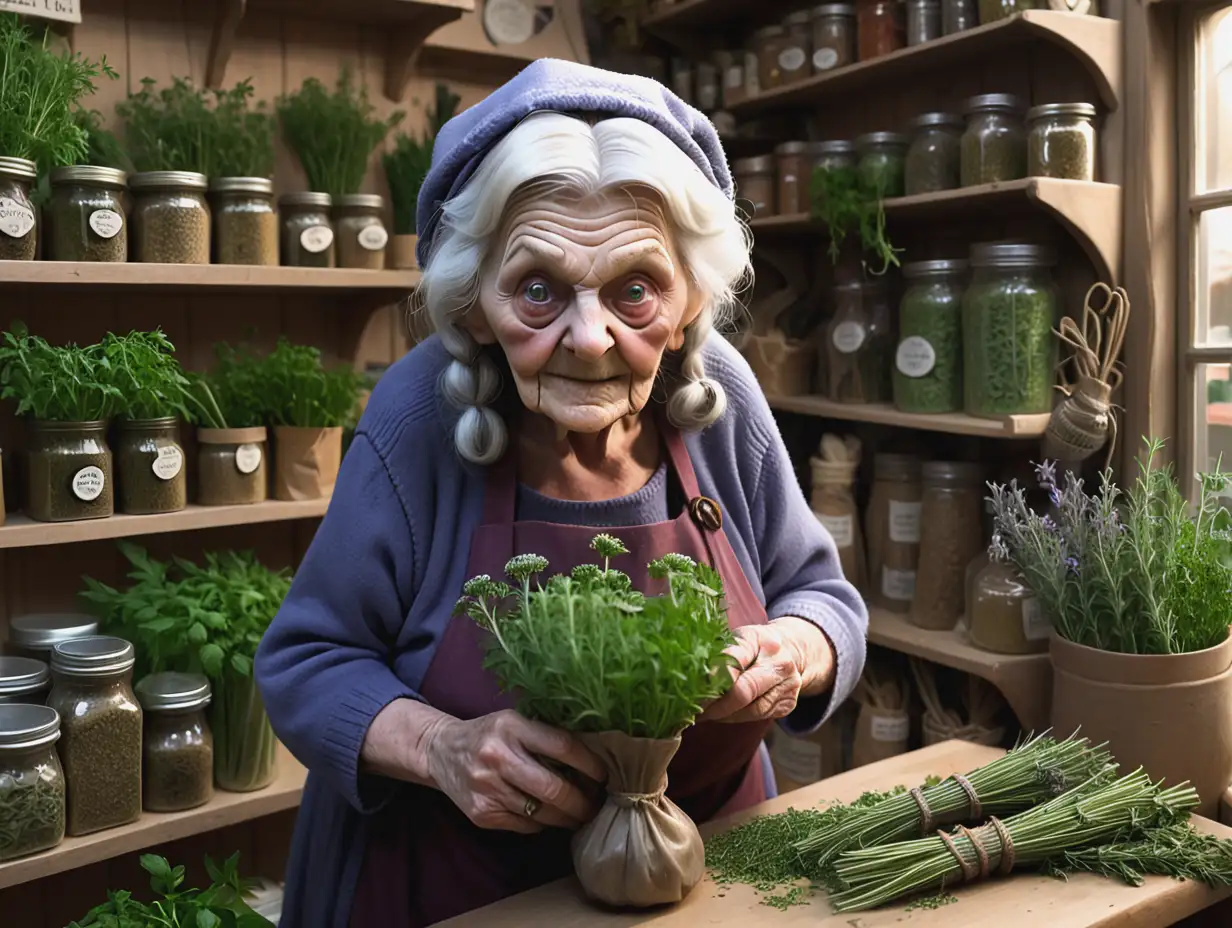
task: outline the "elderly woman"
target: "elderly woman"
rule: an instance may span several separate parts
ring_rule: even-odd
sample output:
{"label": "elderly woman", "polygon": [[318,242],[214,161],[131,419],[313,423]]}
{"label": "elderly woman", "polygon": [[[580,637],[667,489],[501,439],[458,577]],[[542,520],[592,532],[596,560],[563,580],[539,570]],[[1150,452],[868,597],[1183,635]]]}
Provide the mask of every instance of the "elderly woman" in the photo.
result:
{"label": "elderly woman", "polygon": [[749,272],[748,235],[736,213],[725,159],[711,124],[656,82],[543,59],[443,128],[419,202],[421,294],[437,332],[389,370],[374,392],[345,459],[328,513],[258,654],[256,672],[275,731],[310,771],[293,845],[283,928],[403,928],[431,924],[569,873],[569,835],[598,810],[586,783],[604,776],[598,761],[567,733],[524,719],[483,668],[483,642],[474,624],[451,613],[466,577],[500,573],[511,555],[533,550],[562,572],[590,559],[587,543],[598,527],[621,538],[632,553],[625,568],[674,551],[708,562],[722,574],[737,643],[734,686],[687,733],[669,771],[669,795],[698,822],[749,806],[773,789],[761,745],[773,719],[795,733],[813,730],[849,694],[862,669],[867,618],[858,594],[842,577],[833,543],[807,506],[769,409],[745,361],[714,331],[737,307],[733,291]]}

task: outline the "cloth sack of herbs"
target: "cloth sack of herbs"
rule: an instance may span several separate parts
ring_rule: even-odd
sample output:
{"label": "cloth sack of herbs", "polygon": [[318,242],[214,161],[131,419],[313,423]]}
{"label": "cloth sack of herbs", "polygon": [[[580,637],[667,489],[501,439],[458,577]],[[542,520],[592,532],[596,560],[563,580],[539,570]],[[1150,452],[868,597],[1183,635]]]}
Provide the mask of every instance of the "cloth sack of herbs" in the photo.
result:
{"label": "cloth sack of herbs", "polygon": [[680,747],[682,733],[707,703],[730,687],[730,658],[723,652],[734,640],[727,623],[720,578],[714,571],[682,555],[669,555],[648,565],[652,577],[666,582],[667,593],[649,598],[633,590],[627,575],[610,567],[611,557],[628,553],[619,539],[599,534],[591,545],[603,559],[603,566],[586,564],[539,584],[531,579],[547,570],[547,560],[532,554],[517,555],[505,568],[513,586],[482,576],[468,581],[458,607],[492,635],[486,664],[504,689],[516,695],[518,711],[525,716],[574,733],[607,767],[607,798],[598,815],[574,835],[571,847],[575,872],[586,894],[608,905],[644,907],[680,901],[701,878],[704,867],[704,845],[693,821],[666,796],[668,765]]}

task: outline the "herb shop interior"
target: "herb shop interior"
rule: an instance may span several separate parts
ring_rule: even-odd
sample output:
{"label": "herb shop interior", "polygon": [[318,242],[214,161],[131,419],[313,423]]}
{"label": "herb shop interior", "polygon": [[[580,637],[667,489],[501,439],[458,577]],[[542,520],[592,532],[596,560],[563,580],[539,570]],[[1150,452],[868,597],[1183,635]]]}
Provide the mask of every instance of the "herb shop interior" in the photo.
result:
{"label": "herb shop interior", "polygon": [[[1185,393],[1221,356],[1189,335],[1220,320],[1200,289],[1223,273],[1202,213],[1230,207],[1227,171],[1205,170],[1203,132],[1232,132],[1232,12],[1195,3],[1097,0],[873,0],[766,8],[743,0],[561,0],[538,9],[510,0],[362,0],[348,4],[92,0],[46,19],[0,16],[0,474],[0,922],[7,928],[61,928],[123,890],[144,901],[193,886],[192,911],[277,919],[279,887],[306,772],[275,739],[252,681],[252,657],[324,510],[367,388],[427,330],[403,311],[416,285],[414,204],[437,127],[537,57],[569,58],[658,78],[711,118],[723,139],[754,242],[755,281],[735,340],[774,408],[803,485],[870,611],[868,665],[852,700],[815,735],[770,737],[780,797],[740,820],[695,827],[674,805],[655,826],[680,850],[645,852],[676,881],[668,895],[626,883],[606,896],[590,889],[597,864],[574,846],[581,886],[549,884],[465,920],[477,925],[637,923],[590,907],[585,894],[620,902],[683,902],[647,916],[665,924],[847,924],[933,923],[1226,924],[1232,875],[1232,811],[1232,647],[1221,479],[1195,480],[1219,440]],[[474,620],[492,628],[489,598],[510,590],[467,587]],[[722,608],[681,592],[701,635]],[[673,594],[709,577],[664,561]],[[517,686],[516,659],[493,667]],[[19,99],[59,116],[35,121]],[[715,696],[701,667],[696,697]]]}

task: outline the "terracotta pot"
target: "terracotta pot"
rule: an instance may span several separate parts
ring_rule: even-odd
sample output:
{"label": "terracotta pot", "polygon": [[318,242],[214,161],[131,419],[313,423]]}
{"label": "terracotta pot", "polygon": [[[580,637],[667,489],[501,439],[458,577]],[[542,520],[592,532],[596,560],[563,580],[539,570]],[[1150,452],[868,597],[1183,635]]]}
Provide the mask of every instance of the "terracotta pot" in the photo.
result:
{"label": "terracotta pot", "polygon": [[308,428],[276,426],[274,430],[275,450],[274,499],[288,501],[301,501],[328,497],[334,488],[341,461],[342,427]]}
{"label": "terracotta pot", "polygon": [[418,239],[416,234],[393,235],[390,241],[388,249],[388,259],[391,268],[402,270],[412,270],[419,269],[416,254]]}
{"label": "terracotta pot", "polygon": [[1232,636],[1211,649],[1175,655],[1135,655],[1104,651],[1076,644],[1054,634],[1050,640],[1050,656],[1053,667],[1052,727],[1057,736],[1065,736],[1077,729],[1094,743],[1106,742],[1124,774],[1141,766],[1153,777],[1174,784],[1189,780],[1202,798],[1197,814],[1216,818],[1222,795],[1232,781]]}

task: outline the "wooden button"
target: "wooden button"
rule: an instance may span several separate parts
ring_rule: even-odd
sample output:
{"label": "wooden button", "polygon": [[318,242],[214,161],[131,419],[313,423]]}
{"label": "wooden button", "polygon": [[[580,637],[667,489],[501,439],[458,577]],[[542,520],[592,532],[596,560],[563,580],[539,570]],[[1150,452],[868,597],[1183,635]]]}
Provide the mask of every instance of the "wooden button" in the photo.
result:
{"label": "wooden button", "polygon": [[721,529],[723,520],[721,510],[717,502],[709,498],[702,496],[692,499],[689,503],[689,510],[692,517],[697,524],[703,528],[715,533]]}

